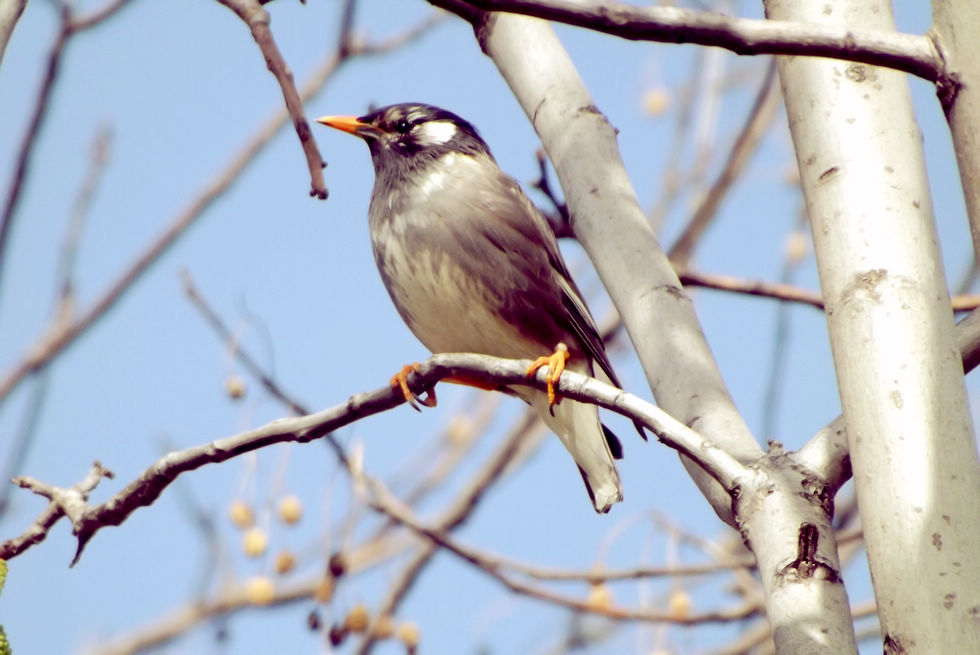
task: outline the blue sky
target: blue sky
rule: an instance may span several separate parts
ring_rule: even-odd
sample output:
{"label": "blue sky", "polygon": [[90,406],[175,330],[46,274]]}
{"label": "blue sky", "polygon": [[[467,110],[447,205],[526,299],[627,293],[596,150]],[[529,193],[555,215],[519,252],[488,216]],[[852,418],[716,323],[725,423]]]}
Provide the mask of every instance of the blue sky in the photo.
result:
{"label": "blue sky", "polygon": [[[246,399],[233,403],[223,391],[228,375],[243,373],[182,294],[179,272],[185,269],[249,349],[298,397],[315,409],[339,403],[355,392],[380,387],[404,363],[427,355],[393,311],[375,270],[368,243],[366,212],[373,177],[367,150],[360,141],[316,125],[330,197],[325,203],[308,198],[309,177],[294,133],[284,129],[238,180],[95,328],[87,333],[52,366],[46,406],[21,472],[55,484],[73,485],[97,458],[117,474],[93,495],[108,498],[168,449],[188,447],[264,423],[285,413],[249,379]],[[282,101],[243,22],[217,3],[176,1],[165,3],[134,2],[114,19],[73,41],[32,163],[0,288],[0,371],[16,363],[50,317],[59,245],[95,132],[109,124],[112,154],[83,232],[76,268],[77,306],[84,309],[205,186]],[[211,561],[187,504],[214,516],[225,547],[218,578],[238,580],[269,571],[270,560],[245,560],[224,511],[236,497],[255,503],[277,546],[315,554],[302,561],[297,580],[323,567],[323,554],[351,538],[336,531],[349,506],[346,481],[322,443],[275,448],[185,476],[154,505],[95,538],[77,567],[68,569],[74,546],[67,525],[57,525],[45,542],[14,560],[0,604],[0,620],[18,653],[74,653],[151,622],[193,598]],[[651,513],[665,515],[682,528],[715,540],[732,534],[712,514],[669,449],[636,439],[627,423],[611,418],[628,454],[621,467],[627,500],[608,516],[594,516],[571,461],[555,438],[493,490],[458,537],[488,550],[541,565],[589,568],[602,548],[607,566],[665,563],[669,548]],[[503,168],[526,185],[535,179],[537,141],[527,120],[464,23],[451,17],[397,53],[350,63],[307,106],[308,115],[363,113],[369,105],[414,100],[445,106],[476,124]],[[560,33],[600,107],[620,131],[620,144],[641,204],[652,208],[661,196],[683,90],[704,67],[706,51],[694,47],[633,43],[562,27]],[[511,595],[484,575],[442,553],[416,584],[397,616],[420,624],[425,652],[459,652],[485,645],[493,652],[528,652],[551,646],[569,625],[567,612]],[[802,201],[787,179],[795,165],[788,133],[780,117],[696,253],[702,271],[773,280],[779,275],[785,239],[796,224]],[[700,318],[737,403],[754,430],[760,430],[777,307],[773,302],[699,290],[695,295]],[[811,308],[791,309],[788,365],[775,437],[796,448],[839,411],[823,316]],[[0,180],[6,187],[58,18],[50,3],[29,3],[0,66]],[[340,431],[344,444],[363,444],[366,470],[383,479],[400,470],[456,415],[479,405],[479,394],[440,387],[440,408],[419,414],[403,407]],[[914,81],[912,87],[925,144],[947,272],[956,281],[970,260],[970,243],[943,116],[928,85]],[[229,620],[225,645],[214,645],[214,626],[197,629],[167,652],[323,652],[322,637],[303,628],[311,602],[280,609],[244,612]],[[339,8],[337,2],[270,2],[273,32],[298,82],[304,80],[334,46]],[[732,87],[720,95],[716,115],[701,118],[717,145],[709,152],[708,177],[718,169],[746,112],[766,62],[712,51]],[[358,32],[372,40],[395,34],[431,13],[424,1],[364,0],[357,15]],[[332,609],[339,614],[358,601],[373,606],[402,567],[400,559],[341,585]],[[609,305],[588,262],[575,244],[563,244],[569,264],[599,318]],[[27,383],[0,407],[0,458],[5,458],[32,388]],[[19,533],[44,505],[20,490],[0,522],[0,539]],[[419,512],[434,516],[492,449],[491,437]],[[307,513],[299,527],[287,528],[268,518],[270,502],[286,491],[302,498]],[[737,630],[720,626],[697,636],[674,627],[666,635],[675,650],[718,644]],[[652,630],[626,627],[595,652],[641,651],[653,643]],[[625,346],[613,354],[625,388],[649,398],[640,369]],[[623,604],[662,600],[666,585],[615,585]],[[669,212],[662,239],[670,244],[694,204],[688,193]],[[928,22],[927,9],[901,6],[900,26],[921,33]],[[726,602],[714,586],[690,586],[698,610]],[[661,117],[643,111],[645,94],[664,88],[671,104]],[[852,602],[869,598],[862,565],[853,566]],[[522,407],[507,399],[492,431],[497,436]],[[818,288],[809,257],[795,280],[803,287]],[[755,2],[739,2],[739,15],[759,16]],[[698,561],[698,553],[681,546],[679,561]]]}

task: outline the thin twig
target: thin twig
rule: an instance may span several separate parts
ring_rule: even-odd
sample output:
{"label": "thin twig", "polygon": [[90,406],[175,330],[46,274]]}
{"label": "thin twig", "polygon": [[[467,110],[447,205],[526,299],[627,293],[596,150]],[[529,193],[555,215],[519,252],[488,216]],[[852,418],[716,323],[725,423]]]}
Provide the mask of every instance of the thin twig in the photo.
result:
{"label": "thin twig", "polygon": [[[686,286],[694,286],[804,304],[820,310],[825,309],[821,294],[788,284],[767,282],[759,280],[753,280],[724,275],[687,270],[678,272],[679,279]],[[951,298],[951,307],[954,312],[970,311],[980,307],[980,294],[956,295]]]}
{"label": "thin twig", "polygon": [[[775,439],[775,431],[785,384],[785,376],[788,369],[788,344],[790,333],[790,305],[784,302],[779,304],[776,309],[774,336],[772,342],[772,353],[762,407],[762,428],[760,433],[764,439]],[[788,245],[784,254],[780,275],[780,284],[790,285],[804,258],[794,249],[793,240],[798,237],[802,240],[802,235],[806,222],[805,212],[800,212],[787,241]]]}
{"label": "thin twig", "polygon": [[[98,187],[107,162],[110,134],[108,126],[104,126],[96,134],[91,149],[91,159],[83,181],[76,195],[63,239],[58,261],[51,313],[53,322],[63,324],[70,322],[74,301],[74,288],[73,279],[77,252],[83,228],[94,193]],[[45,404],[49,387],[49,370],[45,370],[36,379],[27,399],[17,432],[7,450],[0,480],[7,480],[18,473],[28,453]],[[7,508],[12,487],[4,484],[0,489],[0,517],[4,514]]]}
{"label": "thin twig", "polygon": [[[291,412],[297,415],[304,415],[312,412],[299,401],[285,391],[276,381],[250,354],[236,344],[233,349],[236,357],[249,372],[256,378],[269,394],[282,403]],[[236,340],[231,331],[199,291],[188,271],[184,270],[180,274],[185,293],[193,305],[225,344],[235,344]]]}
{"label": "thin twig", "polygon": [[[312,134],[303,109],[303,101],[294,83],[293,76],[272,35],[269,15],[258,0],[217,0],[237,14],[248,26],[265,59],[267,67],[279,83],[286,106],[306,158],[311,177],[311,188],[310,195],[325,200],[328,195],[323,175],[324,163]],[[349,36],[340,38],[337,55],[340,60],[349,54]]]}
{"label": "thin twig", "polygon": [[28,174],[39,132],[50,107],[50,97],[60,71],[62,58],[69,39],[73,33],[71,29],[71,9],[64,3],[61,7],[61,20],[58,32],[48,54],[45,71],[33,110],[19,149],[13,175],[0,219],[0,291],[5,281],[6,255],[10,235],[16,212]]}
{"label": "thin twig", "polygon": [[112,0],[103,7],[81,17],[75,18],[71,2],[60,3],[60,22],[58,32],[49,52],[40,88],[18,152],[13,175],[0,219],[0,292],[4,280],[5,256],[12,227],[29,172],[37,138],[49,110],[51,94],[58,79],[64,54],[71,37],[81,32],[96,26],[113,16],[131,0]]}
{"label": "thin twig", "polygon": [[669,256],[675,267],[686,268],[690,261],[696,244],[717,214],[722,201],[757,149],[770,125],[778,107],[780,95],[777,81],[775,61],[771,60],[750,112],[731,149],[722,170],[707,192],[682,233],[670,250]]}
{"label": "thin twig", "polygon": [[788,284],[773,283],[757,280],[750,280],[730,276],[691,271],[678,271],[681,282],[686,286],[694,286],[750,295],[805,304],[823,310],[824,306],[821,294]]}
{"label": "thin twig", "polygon": [[425,524],[380,484],[365,482],[365,486],[370,492],[369,502],[373,508],[395,519],[435,542],[449,552],[474,565],[512,591],[577,611],[594,613],[614,620],[662,622],[690,625],[713,622],[727,622],[743,620],[758,613],[761,607],[757,604],[745,603],[726,609],[693,614],[682,615],[668,611],[660,612],[645,608],[639,609],[591,604],[585,600],[563,594],[516,579],[500,571],[481,559],[479,553],[455,540],[447,531]]}
{"label": "thin twig", "polygon": [[[510,433],[504,439],[449,507],[436,522],[438,529],[448,533],[461,525],[469,518],[492,484],[502,478],[502,473],[513,461],[515,453],[528,438],[531,431],[542,426],[533,410],[527,409]],[[435,544],[427,542],[415,554],[396,581],[392,584],[386,597],[378,607],[377,617],[391,616],[438,550]],[[360,655],[367,655],[379,638],[374,631],[369,631],[356,651]]]}

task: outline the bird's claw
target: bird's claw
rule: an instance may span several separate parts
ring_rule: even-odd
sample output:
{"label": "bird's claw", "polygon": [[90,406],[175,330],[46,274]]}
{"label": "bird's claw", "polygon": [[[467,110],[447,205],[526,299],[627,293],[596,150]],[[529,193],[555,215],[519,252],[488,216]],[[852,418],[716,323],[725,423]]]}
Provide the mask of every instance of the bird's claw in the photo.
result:
{"label": "bird's claw", "polygon": [[390,379],[390,386],[400,388],[406,401],[411,407],[417,411],[421,411],[416,401],[427,407],[431,408],[437,406],[437,401],[434,387],[426,390],[424,398],[410,389],[407,382],[407,378],[410,373],[417,372],[421,373],[421,365],[417,362],[405,366]]}
{"label": "bird's claw", "polygon": [[565,368],[566,362],[571,357],[566,344],[559,342],[556,347],[555,352],[550,355],[537,358],[527,369],[527,375],[530,379],[537,373],[538,369],[547,366],[548,370],[546,377],[548,402],[550,406],[558,404],[560,400],[555,391],[554,387]]}

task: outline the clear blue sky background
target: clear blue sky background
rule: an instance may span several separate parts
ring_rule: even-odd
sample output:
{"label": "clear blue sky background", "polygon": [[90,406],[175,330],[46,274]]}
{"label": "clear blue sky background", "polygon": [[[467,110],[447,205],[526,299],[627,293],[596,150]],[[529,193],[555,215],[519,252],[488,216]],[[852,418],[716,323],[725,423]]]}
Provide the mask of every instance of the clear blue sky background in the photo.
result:
{"label": "clear blue sky background", "polygon": [[[308,198],[309,178],[294,132],[285,129],[240,179],[106,317],[53,365],[46,406],[22,472],[52,483],[73,485],[97,458],[118,475],[98,487],[96,501],[119,489],[167,450],[195,445],[279,418],[285,411],[251,383],[244,401],[229,401],[223,383],[240,369],[184,297],[178,274],[183,268],[286,388],[316,409],[336,404],[354,392],[381,387],[401,364],[427,355],[394,313],[375,270],[368,243],[366,212],[373,174],[366,148],[357,139],[316,126],[331,195],[325,203]],[[213,177],[283,100],[243,22],[215,2],[135,2],[103,27],[74,39],[33,161],[0,290],[0,371],[16,363],[49,320],[59,245],[95,132],[108,123],[113,135],[111,159],[85,227],[76,267],[77,305],[84,309]],[[121,527],[99,533],[75,569],[67,568],[75,548],[67,524],[55,526],[46,542],[14,560],[0,604],[0,619],[17,653],[74,653],[152,621],[196,597],[207,562],[207,546],[187,509],[189,502],[217,519],[225,546],[221,574],[238,580],[269,571],[272,560],[246,561],[224,511],[235,497],[253,502],[272,533],[273,545],[307,552],[297,577],[321,569],[324,555],[345,539],[334,531],[348,507],[345,479],[322,443],[276,448],[186,475],[150,508],[140,510]],[[609,567],[667,562],[666,540],[651,518],[658,511],[683,528],[716,539],[730,534],[701,499],[672,452],[655,443],[641,444],[626,423],[613,419],[628,454],[621,468],[627,500],[606,517],[593,514],[571,461],[554,438],[527,465],[497,486],[458,536],[482,548],[541,565],[588,568],[602,547]],[[406,49],[349,65],[307,107],[308,115],[363,113],[369,105],[415,100],[446,106],[477,124],[504,169],[526,184],[536,178],[535,134],[466,24],[451,17]],[[560,33],[600,107],[614,124],[641,203],[652,208],[661,194],[682,90],[702,70],[707,52],[694,47],[633,43],[562,27]],[[418,582],[397,615],[421,625],[424,652],[535,652],[555,643],[567,627],[568,613],[511,595],[478,571],[442,554]],[[697,265],[705,271],[772,280],[779,274],[785,240],[797,221],[801,198],[786,178],[796,165],[781,117],[698,251]],[[760,430],[777,304],[699,290],[695,297],[704,327],[737,403],[754,429]],[[795,449],[839,411],[823,316],[801,306],[792,310],[789,365],[775,437]],[[58,21],[51,3],[31,2],[17,28],[0,68],[0,179],[5,190]],[[404,407],[341,431],[344,443],[362,442],[367,470],[382,478],[398,470],[456,414],[476,405],[476,394],[441,388],[439,409],[418,414]],[[948,273],[957,281],[970,260],[970,243],[943,116],[928,84],[912,83],[925,143]],[[283,609],[247,611],[230,618],[225,646],[214,646],[214,626],[198,629],[165,652],[322,653],[322,637],[303,627],[311,602]],[[340,2],[280,0],[269,5],[275,37],[301,83],[334,46]],[[766,62],[712,51],[732,86],[706,124],[716,135],[708,170],[717,171],[750,103]],[[422,0],[363,0],[355,24],[369,40],[396,34],[433,10]],[[373,605],[401,569],[397,561],[342,585],[332,608],[340,615],[356,601]],[[6,458],[29,396],[29,383],[0,407],[0,458]],[[44,504],[20,490],[0,524],[0,539],[20,533]],[[609,305],[581,249],[565,243],[567,258],[600,317]],[[307,516],[290,530],[268,519],[268,504],[284,490],[303,498]],[[655,631],[626,628],[595,652],[645,652]],[[675,651],[722,642],[738,628],[718,627],[697,638],[676,627],[667,636]],[[627,348],[613,357],[627,389],[649,397],[642,374]],[[622,603],[662,602],[664,585],[615,585]],[[420,512],[435,515],[480,463],[476,456]],[[928,24],[927,8],[898,3],[900,27],[922,33]],[[662,86],[671,95],[668,113],[654,118],[643,110],[644,93]],[[684,196],[668,217],[663,239],[667,244],[687,219],[693,200]],[[726,602],[713,588],[690,587],[698,611]],[[852,602],[870,597],[862,564],[850,569]],[[796,281],[804,287],[818,288],[809,259]],[[758,17],[757,2],[735,2],[732,11]],[[679,561],[697,561],[698,554],[682,546]],[[506,415],[514,417],[521,405],[507,399]]]}

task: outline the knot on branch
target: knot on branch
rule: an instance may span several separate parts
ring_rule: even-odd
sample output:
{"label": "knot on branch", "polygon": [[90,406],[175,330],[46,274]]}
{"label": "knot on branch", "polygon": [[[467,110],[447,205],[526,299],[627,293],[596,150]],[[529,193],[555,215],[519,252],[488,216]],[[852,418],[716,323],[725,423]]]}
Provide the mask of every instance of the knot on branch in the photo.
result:
{"label": "knot on branch", "polygon": [[778,576],[784,580],[797,580],[812,579],[823,580],[833,583],[838,583],[842,580],[837,570],[829,563],[820,559],[817,554],[819,538],[819,531],[816,525],[809,523],[804,523],[800,526],[798,538],[798,556],[791,562],[779,570]]}

